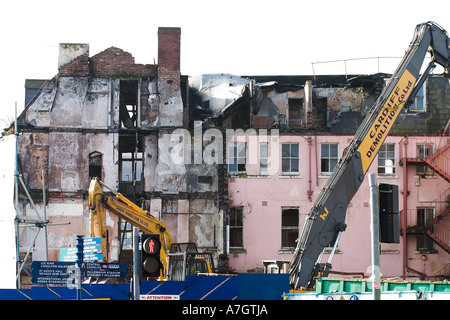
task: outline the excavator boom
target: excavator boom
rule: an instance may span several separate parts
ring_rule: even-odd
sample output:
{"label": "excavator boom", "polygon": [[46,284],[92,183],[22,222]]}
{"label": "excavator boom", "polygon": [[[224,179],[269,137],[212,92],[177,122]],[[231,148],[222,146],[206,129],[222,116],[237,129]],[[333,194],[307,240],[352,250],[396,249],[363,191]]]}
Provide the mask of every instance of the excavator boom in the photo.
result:
{"label": "excavator boom", "polygon": [[[344,151],[342,156],[315,202],[309,213],[305,223],[289,268],[290,278],[290,286],[295,289],[303,287],[309,288],[313,286],[314,277],[318,267],[317,260],[324,248],[334,243],[339,234],[346,229],[345,218],[348,205],[363,181],[368,170],[401,110],[410,104],[416,92],[422,85],[427,76],[437,63],[443,66],[447,75],[450,61],[450,40],[446,31],[433,22],[428,22],[417,25],[413,39],[403,59],[384,90],[365,118],[348,147]],[[420,70],[427,52],[431,54],[432,61],[423,75],[419,77]]]}
{"label": "excavator boom", "polygon": [[[106,210],[116,215],[130,223],[132,225],[139,228],[141,232],[148,234],[158,234],[161,242],[160,258],[163,266],[163,271],[160,278],[165,279],[172,278],[183,279],[185,275],[195,275],[200,272],[213,273],[213,264],[212,255],[207,253],[198,253],[195,244],[191,243],[182,244],[176,243],[172,243],[172,239],[168,229],[164,223],[139,207],[121,194],[116,192],[99,179],[95,178],[91,180],[89,191],[90,221],[90,237],[101,237],[101,250],[104,256],[104,260],[108,260],[108,243],[106,225]],[[103,193],[103,187],[112,192],[114,196]],[[175,256],[183,256],[181,261]],[[171,264],[170,257],[174,263]],[[181,247],[185,247],[184,251]]]}
{"label": "excavator boom", "polygon": [[[161,257],[165,270],[167,270],[167,255],[172,245],[172,241],[171,236],[167,228],[163,222],[150,215],[147,211],[143,210],[121,194],[114,191],[104,183],[94,177],[91,181],[89,189],[89,203],[91,215],[90,219],[91,225],[90,233],[92,237],[101,237],[101,248],[106,261],[108,254],[106,223],[106,210],[116,215],[125,220],[134,226],[138,227],[142,232],[152,234],[159,234],[162,246]],[[108,189],[117,197],[113,198],[111,195],[103,193],[103,187]]]}

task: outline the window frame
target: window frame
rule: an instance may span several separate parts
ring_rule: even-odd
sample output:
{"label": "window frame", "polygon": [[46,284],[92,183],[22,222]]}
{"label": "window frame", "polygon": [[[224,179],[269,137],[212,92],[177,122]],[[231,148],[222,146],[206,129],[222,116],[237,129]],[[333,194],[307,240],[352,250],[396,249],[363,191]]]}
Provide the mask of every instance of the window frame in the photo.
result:
{"label": "window frame", "polygon": [[[281,207],[281,222],[280,220],[281,234],[280,251],[286,252],[286,251],[290,252],[295,250],[296,246],[294,241],[290,247],[289,238],[291,233],[295,231],[296,235],[295,240],[299,238],[300,232],[299,234],[300,226],[300,211],[299,207]],[[284,216],[285,212],[291,211],[296,210],[296,225],[286,225],[285,223]]]}
{"label": "window frame", "polygon": [[[378,151],[377,174],[378,176],[382,176],[387,177],[392,176],[396,176],[397,173],[396,168],[396,147],[395,143],[383,143],[380,147],[379,151]],[[386,161],[392,161],[392,166],[388,166],[386,165]],[[392,172],[386,172],[388,168],[392,168]],[[389,156],[389,153],[393,153],[393,158]],[[389,147],[393,147],[393,150],[388,150]],[[382,164],[383,160],[385,162]],[[382,168],[384,172],[380,172],[382,171]]]}
{"label": "window frame", "polygon": [[[320,162],[321,160],[320,167],[321,171],[320,174],[323,175],[330,175],[339,162],[339,144],[337,143],[321,143],[321,157]],[[336,156],[331,156],[331,146],[336,146]],[[325,157],[323,153],[323,148],[324,146],[328,146],[328,156]],[[324,171],[322,170],[324,166],[323,163],[326,160],[328,160],[327,167],[328,165],[328,171]],[[336,161],[332,169],[331,167],[331,163],[332,159]]]}
{"label": "window frame", "polygon": [[[269,143],[267,142],[260,142],[259,147],[259,174],[262,175],[268,175],[269,153]],[[263,153],[263,147],[264,145],[266,150]],[[263,171],[263,167],[265,168]]]}
{"label": "window frame", "polygon": [[[300,175],[300,145],[299,143],[291,142],[281,143],[281,171],[282,175]],[[293,156],[292,153],[292,146],[295,146],[293,145],[297,146],[297,156]],[[284,165],[285,161],[289,161],[289,171],[285,171],[284,169]],[[285,149],[284,151],[286,145],[289,145],[289,154],[285,156]],[[292,171],[292,167],[293,162],[297,164],[297,171]]]}
{"label": "window frame", "polygon": [[[143,152],[121,152],[120,155],[120,182],[128,183],[134,181],[138,182],[142,182],[143,166]],[[124,179],[124,174],[128,172],[126,170],[130,171],[131,170],[129,179]],[[124,164],[130,165],[132,168],[127,168]]]}
{"label": "window frame", "polygon": [[132,250],[133,248],[133,226],[128,222],[122,218],[119,217],[119,230],[121,249],[122,251],[127,250]]}
{"label": "window frame", "polygon": [[303,116],[304,110],[304,99],[302,98],[288,98],[288,124],[290,128],[299,128],[303,126],[304,118],[304,114]]}
{"label": "window frame", "polygon": [[[228,147],[228,152],[227,156],[228,164],[228,172],[233,174],[246,173],[247,171],[247,142],[232,142]],[[236,171],[230,166],[235,166]]]}
{"label": "window frame", "polygon": [[426,101],[425,97],[426,93],[426,80],[421,87],[419,89],[414,98],[414,102],[408,107],[408,110],[414,112],[426,112]]}
{"label": "window frame", "polygon": [[[244,206],[231,206],[229,209],[229,220],[228,224],[229,228],[229,245],[230,249],[239,250],[244,249]],[[240,243],[235,243],[235,234],[240,238]],[[233,220],[233,215],[236,215]],[[231,223],[234,221],[234,224]],[[238,232],[237,234],[234,232]]]}
{"label": "window frame", "polygon": [[[417,217],[417,221],[416,226],[417,224],[418,231],[425,231],[430,228],[432,233],[434,233],[434,226],[431,225],[432,220],[435,218],[435,207],[417,207],[416,210]],[[418,233],[416,239],[416,250],[420,252],[425,251],[433,251],[435,248],[434,241],[428,237],[425,233],[422,234]]]}
{"label": "window frame", "polygon": [[[434,144],[432,143],[426,142],[424,143],[416,143],[416,155],[418,159],[425,159],[431,157],[434,153]],[[425,164],[426,165],[416,165],[416,175],[419,176],[434,176],[434,172],[429,166]],[[422,148],[424,149],[420,150],[418,150]]]}

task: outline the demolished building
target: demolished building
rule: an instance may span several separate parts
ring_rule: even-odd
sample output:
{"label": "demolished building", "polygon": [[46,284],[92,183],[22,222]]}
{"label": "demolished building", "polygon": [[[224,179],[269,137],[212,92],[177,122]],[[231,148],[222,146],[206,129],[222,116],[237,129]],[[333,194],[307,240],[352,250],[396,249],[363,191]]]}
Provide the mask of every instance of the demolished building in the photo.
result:
{"label": "demolished building", "polygon": [[[180,75],[180,28],[158,28],[158,65],[136,64],[132,55],[118,48],[112,47],[90,57],[88,44],[60,44],[58,73],[53,79],[43,82],[39,90],[35,89],[37,81],[30,80],[26,83],[35,94],[31,99],[29,94],[26,108],[18,120],[18,154],[20,173],[27,189],[20,187],[19,214],[20,218],[37,218],[26,192],[30,194],[38,212],[46,212],[47,218],[54,225],[47,228],[47,241],[42,233],[32,244],[37,228],[28,228],[21,232],[19,241],[22,254],[32,245],[32,259],[59,261],[59,248],[75,246],[77,234],[89,235],[89,210],[87,197],[90,180],[97,177],[120,192],[159,219],[165,220],[175,242],[195,242],[200,250],[213,252],[216,260],[223,251],[223,214],[226,191],[224,172],[221,167],[198,164],[174,165],[171,159],[171,135],[174,130],[188,126],[187,89],[187,78]],[[109,255],[107,261],[131,261],[131,226],[110,213],[107,219]]]}
{"label": "demolished building", "polygon": [[[308,212],[351,139],[389,81],[390,74],[317,76],[247,76],[239,80],[227,74],[214,74],[192,79],[193,103],[202,112],[195,115],[206,124],[228,128],[235,133],[235,140],[226,147],[228,166],[229,216],[227,228],[229,236],[227,240],[230,268],[241,272],[276,272],[286,271]],[[424,279],[441,279],[450,277],[448,261],[448,227],[450,170],[449,165],[450,128],[449,81],[444,75],[432,75],[419,90],[408,109],[403,110],[382,147],[370,172],[375,173],[381,183],[393,184],[399,187],[400,244],[381,244],[383,274],[388,277],[414,277]],[[339,243],[333,267],[334,272],[350,276],[370,276],[370,246],[368,184],[364,183],[350,204],[348,211],[348,227]],[[323,254],[323,262],[329,257],[333,243]],[[244,128],[239,134],[237,128]]]}
{"label": "demolished building", "polygon": [[[34,240],[38,227],[23,229],[18,240],[22,256],[32,247],[32,260],[59,260],[59,248],[75,245],[77,234],[89,235],[89,212],[87,192],[91,178],[98,177],[167,225],[175,242],[195,242],[201,251],[213,252],[217,264],[225,271],[247,272],[261,269],[263,259],[289,261],[306,215],[338,158],[384,87],[389,75],[385,74],[344,76],[239,76],[224,74],[185,76],[180,74],[180,28],[158,28],[158,64],[136,64],[132,55],[118,48],[111,47],[91,57],[88,44],[60,44],[58,74],[49,81],[27,80],[26,108],[18,120],[18,150],[19,168],[25,187],[20,187],[18,214],[23,219],[39,218],[36,212],[46,212],[47,217],[54,225],[47,227],[47,238],[42,234]],[[406,173],[413,176],[409,181],[425,181],[428,189],[434,180],[433,194],[441,194],[448,189],[447,181],[425,170],[423,174],[414,174],[411,168],[401,167],[400,160],[405,136],[417,136],[426,145],[442,146],[435,134],[449,122],[449,80],[439,76],[432,76],[417,103],[407,112],[402,113],[391,131],[392,139],[387,141],[394,150],[395,173],[379,176],[403,184]],[[131,262],[131,226],[110,214],[107,218],[109,254],[107,261]],[[280,151],[279,168],[274,172],[268,171],[270,150],[273,140]],[[417,260],[411,243],[408,248],[395,246],[384,251]],[[341,246],[342,259],[353,262],[364,248],[346,250],[345,243]],[[357,195],[352,205],[358,211],[368,210],[367,198]],[[348,222],[359,230],[365,221],[350,213]],[[412,208],[433,200],[428,195],[408,205]],[[248,134],[258,135],[258,143],[252,150]],[[441,255],[434,263],[433,272],[442,267]],[[243,143],[233,140],[243,135]],[[411,191],[410,182],[402,190]],[[284,145],[288,146],[286,155],[282,155]],[[330,153],[327,157],[323,152],[325,146]],[[395,277],[404,271],[393,270]]]}

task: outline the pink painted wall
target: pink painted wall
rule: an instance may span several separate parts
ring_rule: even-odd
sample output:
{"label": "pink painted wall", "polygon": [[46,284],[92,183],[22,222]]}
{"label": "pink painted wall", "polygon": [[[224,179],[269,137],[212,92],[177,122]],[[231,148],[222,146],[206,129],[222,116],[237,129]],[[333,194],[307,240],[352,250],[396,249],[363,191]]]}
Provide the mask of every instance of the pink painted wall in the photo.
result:
{"label": "pink painted wall", "polygon": [[[313,136],[310,155],[307,136],[291,135],[279,137],[280,154],[282,143],[299,143],[300,153],[300,174],[293,176],[283,176],[280,170],[269,176],[259,176],[259,161],[247,162],[247,177],[230,176],[229,187],[231,206],[244,206],[243,238],[244,250],[230,250],[230,266],[238,272],[246,272],[263,266],[262,260],[280,260],[291,261],[292,251],[281,251],[281,207],[298,207],[300,216],[300,231],[313,204],[308,198],[309,180],[313,192],[312,201],[315,200],[328,177],[320,174],[320,143],[339,143],[339,158],[353,136]],[[368,174],[377,172],[377,159],[375,159],[360,188],[349,205],[346,218],[347,230],[342,234],[339,244],[339,253],[334,255],[332,270],[350,272],[365,272],[366,276],[371,275],[370,200],[370,192],[368,182]],[[410,167],[408,171],[408,208],[416,208],[423,200],[432,201],[436,194],[449,188],[449,184],[439,177],[421,180],[420,186],[416,186],[415,167]],[[403,276],[403,267],[404,237],[401,236],[400,244],[382,244],[381,266],[383,277]],[[414,253],[416,246],[415,236],[407,236],[408,264],[420,271],[424,271],[428,274],[440,268],[447,263],[448,255],[439,248],[440,254],[428,255],[428,263],[424,266],[422,256]],[[400,146],[401,137],[389,136],[385,143],[396,143],[396,176],[387,178],[377,177],[378,183],[386,183],[399,185],[399,210],[403,210],[403,177],[404,167],[399,166]],[[248,159],[252,149],[249,142],[247,151]],[[324,254],[322,261],[328,261],[328,254]],[[429,265],[431,261],[435,268]]]}

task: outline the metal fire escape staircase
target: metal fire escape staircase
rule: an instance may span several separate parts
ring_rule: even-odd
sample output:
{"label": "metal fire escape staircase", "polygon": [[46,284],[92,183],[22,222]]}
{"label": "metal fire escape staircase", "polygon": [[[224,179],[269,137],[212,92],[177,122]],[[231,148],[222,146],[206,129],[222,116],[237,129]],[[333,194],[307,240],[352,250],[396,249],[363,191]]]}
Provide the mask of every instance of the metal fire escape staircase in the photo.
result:
{"label": "metal fire escape staircase", "polygon": [[[445,217],[450,214],[450,188],[431,202],[435,208],[436,212],[435,217],[423,232],[435,242],[439,246],[448,253],[450,254],[450,227],[445,222]],[[400,161],[400,165],[405,164],[422,165],[426,165],[438,175],[450,184],[450,139],[448,139],[446,144],[442,147],[436,150],[433,155],[427,158],[411,158],[407,157]]]}
{"label": "metal fire escape staircase", "polygon": [[431,222],[431,227],[426,230],[426,235],[429,237],[438,245],[450,255],[450,242],[449,238],[450,232],[450,228],[443,222],[443,218],[450,213],[450,205],[447,201],[447,206],[444,211],[437,215]]}
{"label": "metal fire escape staircase", "polygon": [[437,150],[431,157],[423,159],[426,164],[437,174],[447,181],[449,184],[450,182],[450,173],[448,169],[449,168],[443,168],[439,163],[443,162],[438,160],[444,160],[448,164],[450,160],[450,152],[446,152],[450,147],[450,142],[448,142],[445,146]]}
{"label": "metal fire escape staircase", "polygon": [[426,165],[438,175],[440,176],[450,184],[450,173],[448,169],[449,168],[445,168],[441,165],[445,160],[448,164],[450,157],[450,152],[446,152],[450,147],[450,141],[445,146],[441,148],[436,150],[434,154],[428,158],[407,158],[405,159],[408,164]]}

